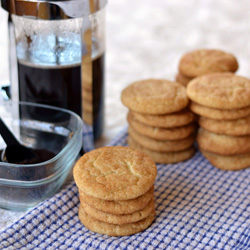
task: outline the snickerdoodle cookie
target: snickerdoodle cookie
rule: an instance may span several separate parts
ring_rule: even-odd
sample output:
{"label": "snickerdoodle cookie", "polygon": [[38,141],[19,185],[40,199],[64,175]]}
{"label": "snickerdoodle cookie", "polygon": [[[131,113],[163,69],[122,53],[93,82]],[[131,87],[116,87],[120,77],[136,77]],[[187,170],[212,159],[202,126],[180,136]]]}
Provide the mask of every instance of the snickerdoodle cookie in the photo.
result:
{"label": "snickerdoodle cookie", "polygon": [[201,149],[200,148],[201,153],[205,156],[212,165],[220,169],[225,170],[239,170],[247,168],[250,166],[250,153],[234,155],[221,155],[214,153]]}
{"label": "snickerdoodle cookie", "polygon": [[196,50],[186,53],[181,59],[179,65],[179,71],[183,76],[191,78],[199,76],[210,73],[221,72],[235,72],[238,68],[238,63],[236,59],[233,55],[226,52],[220,50],[210,49],[200,49]]}
{"label": "snickerdoodle cookie", "polygon": [[250,116],[249,116],[235,120],[218,120],[202,117],[199,118],[199,126],[211,132],[217,133],[218,134],[233,135],[237,136],[250,135]]}
{"label": "snickerdoodle cookie", "polygon": [[84,202],[88,204],[98,210],[108,213],[120,215],[118,214],[129,214],[141,210],[146,207],[149,202],[152,198],[154,194],[154,186],[152,186],[146,193],[136,198],[128,200],[116,200],[118,201],[98,199],[87,195],[81,190],[79,190],[81,203]]}
{"label": "snickerdoodle cookie", "polygon": [[213,108],[224,109],[236,109],[245,107],[250,106],[250,80],[244,77],[238,76],[231,73],[215,73],[198,77],[193,80],[188,84],[187,89],[187,94],[190,99],[198,104]]}
{"label": "snickerdoodle cookie", "polygon": [[131,127],[136,131],[141,134],[157,140],[177,140],[182,139],[187,137],[191,134],[195,132],[196,126],[192,123],[189,124],[184,126],[171,128],[167,128],[153,127],[142,123],[133,118],[133,117],[130,112],[127,117],[127,119]]}
{"label": "snickerdoodle cookie", "polygon": [[134,234],[142,231],[149,227],[152,223],[155,217],[155,212],[154,208],[153,211],[145,218],[137,222],[120,225],[103,222],[98,220],[91,216],[87,214],[82,206],[80,206],[79,211],[79,218],[84,225],[89,229],[97,233],[101,234],[105,234],[111,236],[124,236]]}
{"label": "snickerdoodle cookie", "polygon": [[205,150],[211,152],[222,155],[232,155],[239,154],[250,153],[250,135],[240,136],[235,136],[220,134],[213,133],[201,128],[199,128],[196,139],[198,144],[200,148]]}
{"label": "snickerdoodle cookie", "polygon": [[81,205],[84,209],[87,214],[100,221],[102,221],[108,223],[120,225],[125,224],[133,223],[141,220],[147,217],[154,209],[154,198],[152,198],[148,204],[142,209],[138,211],[129,214],[115,215],[117,214],[107,213],[96,209],[87,204],[88,203],[81,202]]}
{"label": "snickerdoodle cookie", "polygon": [[152,126],[164,128],[180,127],[188,124],[194,121],[195,119],[195,115],[187,109],[183,109],[183,110],[176,112],[168,114],[158,115],[154,115],[142,114],[137,112],[129,111],[130,115],[136,120],[147,125]]}
{"label": "snickerdoodle cookie", "polygon": [[105,147],[97,149],[83,155],[76,163],[73,170],[73,174],[77,187],[86,194],[95,198],[107,200],[124,200],[133,199],[140,196],[148,191],[153,186],[157,173],[157,169],[155,164],[151,157],[138,150],[127,147],[119,146],[115,146],[111,147]]}
{"label": "snickerdoodle cookie", "polygon": [[190,158],[194,155],[195,151],[194,146],[192,146],[188,148],[181,151],[171,152],[159,152],[148,149],[142,146],[134,140],[129,136],[128,139],[128,145],[131,147],[139,149],[146,153],[150,156],[158,163],[162,163],[166,164],[175,163],[179,162],[184,161]]}
{"label": "snickerdoodle cookie", "polygon": [[135,82],[131,84],[126,88],[122,91],[121,98],[123,104],[133,111],[138,112],[145,114],[152,114],[157,115],[170,113],[178,111],[186,107],[188,103],[188,99],[186,93],[185,87],[180,84],[179,83],[161,79],[148,79]]}
{"label": "snickerdoodle cookie", "polygon": [[187,137],[183,139],[177,140],[166,140],[162,141],[153,139],[140,134],[137,132],[130,126],[128,130],[129,136],[136,142],[142,146],[148,149],[159,152],[172,152],[181,151],[190,147],[194,142],[195,138],[194,134],[192,134]]}
{"label": "snickerdoodle cookie", "polygon": [[198,115],[209,118],[213,119],[224,120],[234,120],[240,118],[246,117],[246,116],[250,115],[250,106],[238,109],[229,109],[231,110],[223,109],[217,109],[208,107],[198,104],[194,102],[191,102],[189,106],[191,111],[192,111]]}

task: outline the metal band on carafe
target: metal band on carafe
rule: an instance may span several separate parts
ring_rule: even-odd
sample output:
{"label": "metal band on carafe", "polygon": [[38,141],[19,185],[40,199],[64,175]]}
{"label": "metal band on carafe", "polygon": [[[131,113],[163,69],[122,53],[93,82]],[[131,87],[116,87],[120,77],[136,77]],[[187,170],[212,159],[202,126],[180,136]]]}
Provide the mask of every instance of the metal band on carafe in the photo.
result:
{"label": "metal band on carafe", "polygon": [[19,16],[23,16],[37,19],[50,20],[59,20],[73,18],[77,18],[92,14],[104,8],[107,4],[107,0],[47,0],[1,0],[1,4],[3,8],[9,12],[10,14],[14,14]]}

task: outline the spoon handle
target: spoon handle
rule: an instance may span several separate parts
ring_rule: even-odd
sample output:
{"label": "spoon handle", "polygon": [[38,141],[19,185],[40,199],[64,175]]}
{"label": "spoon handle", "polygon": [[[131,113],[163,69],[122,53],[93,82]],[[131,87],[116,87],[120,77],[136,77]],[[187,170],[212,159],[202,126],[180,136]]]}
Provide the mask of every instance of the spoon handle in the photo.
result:
{"label": "spoon handle", "polygon": [[2,136],[4,140],[7,145],[18,145],[20,144],[18,140],[17,140],[13,134],[8,128],[0,117],[0,130],[1,136]]}

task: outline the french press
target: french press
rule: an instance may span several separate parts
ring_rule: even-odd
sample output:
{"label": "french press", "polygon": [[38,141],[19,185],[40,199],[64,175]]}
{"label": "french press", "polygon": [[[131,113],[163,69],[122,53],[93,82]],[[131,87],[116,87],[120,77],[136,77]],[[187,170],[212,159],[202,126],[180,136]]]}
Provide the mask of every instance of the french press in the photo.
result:
{"label": "french press", "polygon": [[103,129],[104,109],[104,82],[105,74],[104,70],[105,40],[105,7],[108,0],[1,0],[2,7],[9,12],[9,36],[11,95],[12,100],[38,103],[51,105],[71,110],[80,115],[85,123],[93,128],[95,140],[101,135]]}

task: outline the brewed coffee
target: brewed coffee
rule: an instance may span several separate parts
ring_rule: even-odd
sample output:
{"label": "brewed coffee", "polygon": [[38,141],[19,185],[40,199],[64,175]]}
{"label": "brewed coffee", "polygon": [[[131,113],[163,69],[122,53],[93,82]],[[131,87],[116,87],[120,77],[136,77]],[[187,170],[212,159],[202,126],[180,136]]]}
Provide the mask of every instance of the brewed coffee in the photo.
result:
{"label": "brewed coffee", "polygon": [[55,106],[63,108],[69,109],[75,112],[79,115],[81,115],[81,73],[80,65],[63,66],[45,67],[39,67],[32,65],[24,64],[20,62],[18,63],[19,81],[19,99],[23,101],[44,104]]}
{"label": "brewed coffee", "polygon": [[[65,108],[73,111],[82,117],[82,90],[84,83],[81,79],[81,64],[50,66],[39,66],[24,62],[19,60],[18,64],[19,88],[19,99],[23,101],[44,104]],[[92,86],[90,96],[92,93],[92,123],[94,127],[94,138],[97,139],[102,132],[104,111],[104,55],[102,55],[92,60]],[[29,115],[35,116],[35,112],[29,111]]]}

